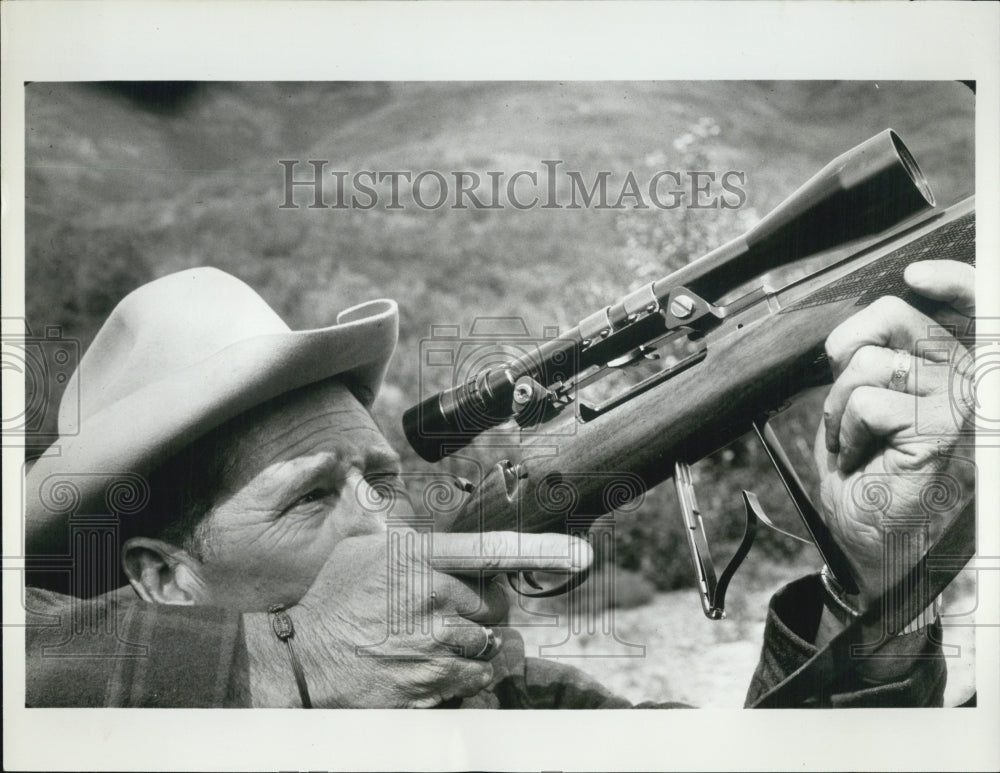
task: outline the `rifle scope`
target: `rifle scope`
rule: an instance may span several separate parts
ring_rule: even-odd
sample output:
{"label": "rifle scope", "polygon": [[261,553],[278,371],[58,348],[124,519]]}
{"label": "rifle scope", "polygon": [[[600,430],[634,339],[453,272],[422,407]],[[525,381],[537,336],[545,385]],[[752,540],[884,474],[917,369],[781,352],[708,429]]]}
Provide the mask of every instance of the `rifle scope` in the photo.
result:
{"label": "rifle scope", "polygon": [[[588,352],[596,338],[626,329],[640,318],[658,312],[674,289],[682,286],[711,303],[749,280],[812,254],[879,233],[934,205],[932,190],[907,148],[894,130],[887,129],[833,160],[744,234],[667,276],[640,288],[585,319],[563,335],[538,345],[534,351],[474,374],[465,381],[425,399],[403,413],[403,429],[410,444],[423,459],[434,462],[468,445],[476,436],[513,416],[514,384],[524,375],[550,387],[554,363],[576,363],[581,368],[596,364]],[[625,353],[601,350],[605,361]],[[560,374],[563,380],[575,374]]]}

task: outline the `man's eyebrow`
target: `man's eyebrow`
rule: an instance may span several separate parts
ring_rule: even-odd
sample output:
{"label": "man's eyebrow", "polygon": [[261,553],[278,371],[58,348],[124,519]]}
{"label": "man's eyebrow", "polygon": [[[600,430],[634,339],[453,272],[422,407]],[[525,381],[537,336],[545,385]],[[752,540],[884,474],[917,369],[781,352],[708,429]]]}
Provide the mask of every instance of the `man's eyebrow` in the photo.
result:
{"label": "man's eyebrow", "polygon": [[401,457],[389,446],[380,444],[366,449],[365,456],[365,471],[390,473],[397,474],[401,473]]}
{"label": "man's eyebrow", "polygon": [[303,481],[318,478],[334,478],[341,477],[343,473],[342,466],[343,459],[335,452],[325,451],[290,460],[290,463],[297,474],[296,477]]}
{"label": "man's eyebrow", "polygon": [[343,476],[337,454],[329,452],[320,452],[313,455],[291,459],[266,468],[256,479],[262,487],[258,494],[275,506],[286,504],[285,499],[303,493],[306,489],[323,482],[328,482],[332,485],[340,481]]}

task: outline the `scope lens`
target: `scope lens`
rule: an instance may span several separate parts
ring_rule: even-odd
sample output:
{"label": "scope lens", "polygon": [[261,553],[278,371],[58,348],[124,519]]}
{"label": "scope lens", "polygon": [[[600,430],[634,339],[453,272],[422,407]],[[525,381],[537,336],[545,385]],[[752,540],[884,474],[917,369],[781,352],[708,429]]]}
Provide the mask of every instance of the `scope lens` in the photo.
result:
{"label": "scope lens", "polygon": [[890,130],[890,137],[898,156],[906,171],[928,203],[932,206],[935,204],[935,198],[927,180],[910,152],[901,139],[895,132]]}

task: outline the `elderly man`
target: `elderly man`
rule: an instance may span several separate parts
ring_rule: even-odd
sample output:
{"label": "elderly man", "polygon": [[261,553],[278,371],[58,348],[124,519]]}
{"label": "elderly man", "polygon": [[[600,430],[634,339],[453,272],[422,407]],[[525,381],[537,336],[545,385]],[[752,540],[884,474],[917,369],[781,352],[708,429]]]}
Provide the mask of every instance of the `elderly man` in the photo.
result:
{"label": "elderly man", "polygon": [[[386,497],[396,499],[394,513],[407,506],[399,481],[399,460],[369,414],[397,338],[396,306],[379,300],[345,311],[331,328],[293,333],[247,285],[217,270],[204,267],[164,277],[131,293],[112,313],[83,359],[66,394],[79,394],[79,405],[61,405],[59,442],[30,469],[27,478],[27,548],[34,557],[66,555],[73,513],[102,512],[102,499],[116,476],[145,476],[151,496],[122,521],[121,565],[130,587],[87,600],[29,587],[27,609],[50,622],[27,629],[28,705],[422,707],[625,707],[630,705],[572,667],[527,657],[518,634],[501,626],[508,610],[503,589],[481,578],[513,570],[580,571],[591,562],[589,545],[562,535],[435,534],[431,551],[404,533],[401,549],[386,537]],[[805,578],[775,594],[768,617],[761,660],[751,683],[748,704],[777,685],[844,626],[851,613],[877,600],[883,583],[882,529],[842,494],[862,471],[960,473],[946,468],[964,417],[953,417],[945,383],[898,386],[907,393],[888,391],[896,349],[912,350],[931,322],[894,298],[863,310],[831,334],[827,349],[836,374],[816,447],[827,522],[848,553],[862,589],[858,598],[832,598],[817,576]],[[936,624],[928,611],[880,651],[893,656],[849,663],[834,685],[818,684],[801,705],[939,705],[945,674],[939,646],[924,628]],[[942,261],[914,265],[906,273],[910,286],[971,316],[974,296],[971,268]],[[919,513],[917,495],[903,476],[893,478],[899,514]],[[930,437],[914,429],[916,400],[937,431]],[[970,482],[954,510],[934,520],[932,536],[973,496]],[[72,507],[53,507],[58,485],[73,484]],[[49,657],[79,640],[89,649],[72,658]]]}

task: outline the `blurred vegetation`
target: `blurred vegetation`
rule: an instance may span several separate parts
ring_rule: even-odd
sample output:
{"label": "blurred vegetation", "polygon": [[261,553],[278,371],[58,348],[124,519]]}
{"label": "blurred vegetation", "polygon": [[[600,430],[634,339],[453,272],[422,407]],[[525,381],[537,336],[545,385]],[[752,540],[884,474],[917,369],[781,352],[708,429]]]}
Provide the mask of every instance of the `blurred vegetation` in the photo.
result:
{"label": "blurred vegetation", "polygon": [[[432,469],[409,451],[398,422],[422,390],[446,387],[451,373],[420,373],[419,344],[435,323],[468,327],[477,316],[522,317],[533,335],[553,324],[562,329],[645,281],[660,277],[739,233],[836,155],[888,126],[898,130],[920,162],[944,206],[972,193],[974,97],[957,83],[676,82],[622,83],[523,83],[177,84],[148,89],[126,84],[31,84],[27,90],[26,304],[28,323],[36,332],[54,324],[86,345],[120,297],[146,280],[206,263],[229,271],[253,286],[295,330],[332,324],[339,309],[382,295],[401,302],[400,345],[375,413],[387,436],[413,470]],[[740,209],[610,210],[352,210],[278,209],[283,199],[281,159],[327,159],[329,170],[541,171],[541,159],[559,159],[589,180],[600,170],[611,170],[615,181],[632,169],[640,181],[657,169],[744,170],[747,205]],[[663,590],[691,584],[692,574],[671,484],[649,492],[639,510],[615,522],[618,567],[645,579],[631,583],[640,598],[649,583]],[[788,509],[786,497],[751,440],[744,438],[696,467],[699,499],[723,555],[739,536],[739,488],[752,488],[772,517]],[[806,476],[821,395],[807,397],[780,418],[780,430]],[[751,554],[750,569],[797,556],[798,544],[761,534],[762,549]],[[45,431],[55,430],[55,409],[47,411]],[[56,406],[61,386],[53,382],[49,402]],[[459,462],[444,466],[472,478]]]}

